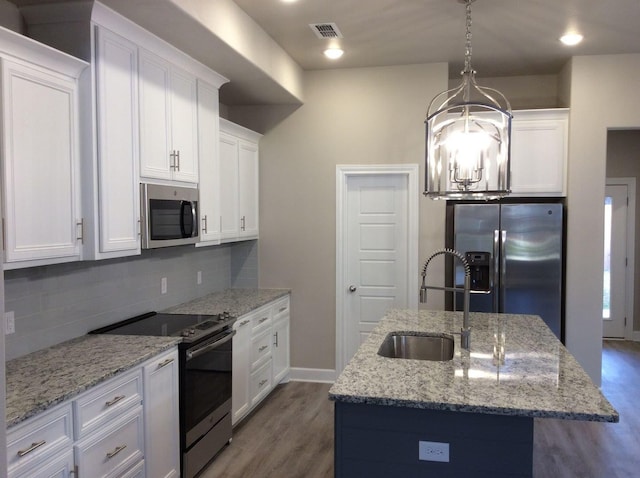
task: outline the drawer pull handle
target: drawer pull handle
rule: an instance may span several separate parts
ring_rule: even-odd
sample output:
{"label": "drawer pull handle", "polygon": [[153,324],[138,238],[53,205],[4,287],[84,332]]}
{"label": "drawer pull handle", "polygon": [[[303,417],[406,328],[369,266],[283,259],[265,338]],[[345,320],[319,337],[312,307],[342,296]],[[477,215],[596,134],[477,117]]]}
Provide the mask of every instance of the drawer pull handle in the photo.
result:
{"label": "drawer pull handle", "polygon": [[261,346],[258,351],[260,353],[267,349],[268,347],[268,345],[263,345],[265,346]]}
{"label": "drawer pull handle", "polygon": [[263,387],[268,381],[267,379],[263,379],[263,380],[259,382],[259,388]]}
{"label": "drawer pull handle", "polygon": [[240,322],[238,327],[241,327],[246,325],[251,321],[247,319],[248,320],[245,320],[241,322]]}
{"label": "drawer pull handle", "polygon": [[32,443],[31,446],[24,450],[20,450],[16,453],[19,457],[23,457],[28,454],[40,447],[46,444],[46,440],[42,440],[42,441]]}
{"label": "drawer pull handle", "polygon": [[157,368],[159,369],[164,367],[168,365],[174,361],[174,359],[173,358],[169,358],[163,361],[164,362],[159,363]]}
{"label": "drawer pull handle", "polygon": [[106,407],[109,407],[117,403],[125,398],[125,395],[121,395],[114,397],[112,400],[105,402]]}
{"label": "drawer pull handle", "polygon": [[268,317],[263,317],[265,318],[261,318],[259,321],[259,325],[260,324],[264,322],[270,318]]}
{"label": "drawer pull handle", "polygon": [[279,313],[283,312],[287,310],[287,308],[285,305],[283,308],[282,306],[279,310]]}
{"label": "drawer pull handle", "polygon": [[128,446],[126,445],[119,445],[121,446],[117,446],[113,451],[107,453],[106,455],[107,459],[110,459],[114,457]]}

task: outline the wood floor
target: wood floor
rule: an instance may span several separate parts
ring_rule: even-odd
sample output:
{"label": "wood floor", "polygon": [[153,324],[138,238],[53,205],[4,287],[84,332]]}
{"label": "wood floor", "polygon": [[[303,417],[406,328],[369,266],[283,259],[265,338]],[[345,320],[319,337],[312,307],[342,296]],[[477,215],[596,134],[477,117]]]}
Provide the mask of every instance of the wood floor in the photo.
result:
{"label": "wood floor", "polygon": [[[198,478],[329,478],[333,476],[333,403],[326,398],[331,385],[314,383],[293,382],[277,387],[259,408],[235,429],[233,441]],[[612,424],[542,419],[535,421],[534,442],[534,478],[627,478],[640,477],[640,343],[617,341],[606,341],[603,350],[603,392],[620,414],[620,423]]]}

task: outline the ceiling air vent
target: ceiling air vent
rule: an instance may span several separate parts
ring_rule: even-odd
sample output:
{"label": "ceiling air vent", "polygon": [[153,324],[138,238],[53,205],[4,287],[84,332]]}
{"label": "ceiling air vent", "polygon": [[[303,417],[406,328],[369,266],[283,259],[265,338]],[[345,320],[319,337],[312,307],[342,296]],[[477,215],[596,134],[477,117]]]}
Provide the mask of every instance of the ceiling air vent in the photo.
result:
{"label": "ceiling air vent", "polygon": [[335,23],[318,23],[314,24],[308,24],[314,32],[318,38],[322,39],[331,38],[343,38],[343,37],[339,29]]}

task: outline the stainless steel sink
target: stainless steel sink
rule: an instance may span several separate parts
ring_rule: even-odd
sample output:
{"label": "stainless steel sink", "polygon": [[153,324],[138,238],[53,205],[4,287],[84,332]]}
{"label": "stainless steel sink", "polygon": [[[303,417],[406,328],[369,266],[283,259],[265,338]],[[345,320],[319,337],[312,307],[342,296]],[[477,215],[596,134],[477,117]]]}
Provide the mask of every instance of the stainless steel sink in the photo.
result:
{"label": "stainless steel sink", "polygon": [[435,361],[447,361],[452,359],[454,354],[454,341],[453,336],[440,334],[424,334],[412,335],[397,333],[391,333],[385,338],[378,351],[378,355],[389,358],[394,358]]}

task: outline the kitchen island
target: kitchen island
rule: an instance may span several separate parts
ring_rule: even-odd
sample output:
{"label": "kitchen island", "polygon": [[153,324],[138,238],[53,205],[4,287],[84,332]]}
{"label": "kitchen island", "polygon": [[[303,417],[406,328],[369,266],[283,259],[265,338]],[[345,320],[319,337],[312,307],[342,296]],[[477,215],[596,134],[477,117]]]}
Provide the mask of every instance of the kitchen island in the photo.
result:
{"label": "kitchen island", "polygon": [[[554,418],[611,422],[617,422],[620,417],[577,362],[538,316],[524,315],[471,313],[471,350],[461,349],[459,332],[462,324],[462,314],[458,312],[394,310],[388,313],[363,343],[330,390],[330,399],[335,401],[335,477],[348,476],[438,476],[531,476],[533,463],[533,436],[534,418]],[[391,332],[449,334],[454,335],[455,353],[450,361],[434,361],[388,358],[378,355],[379,346]]]}

